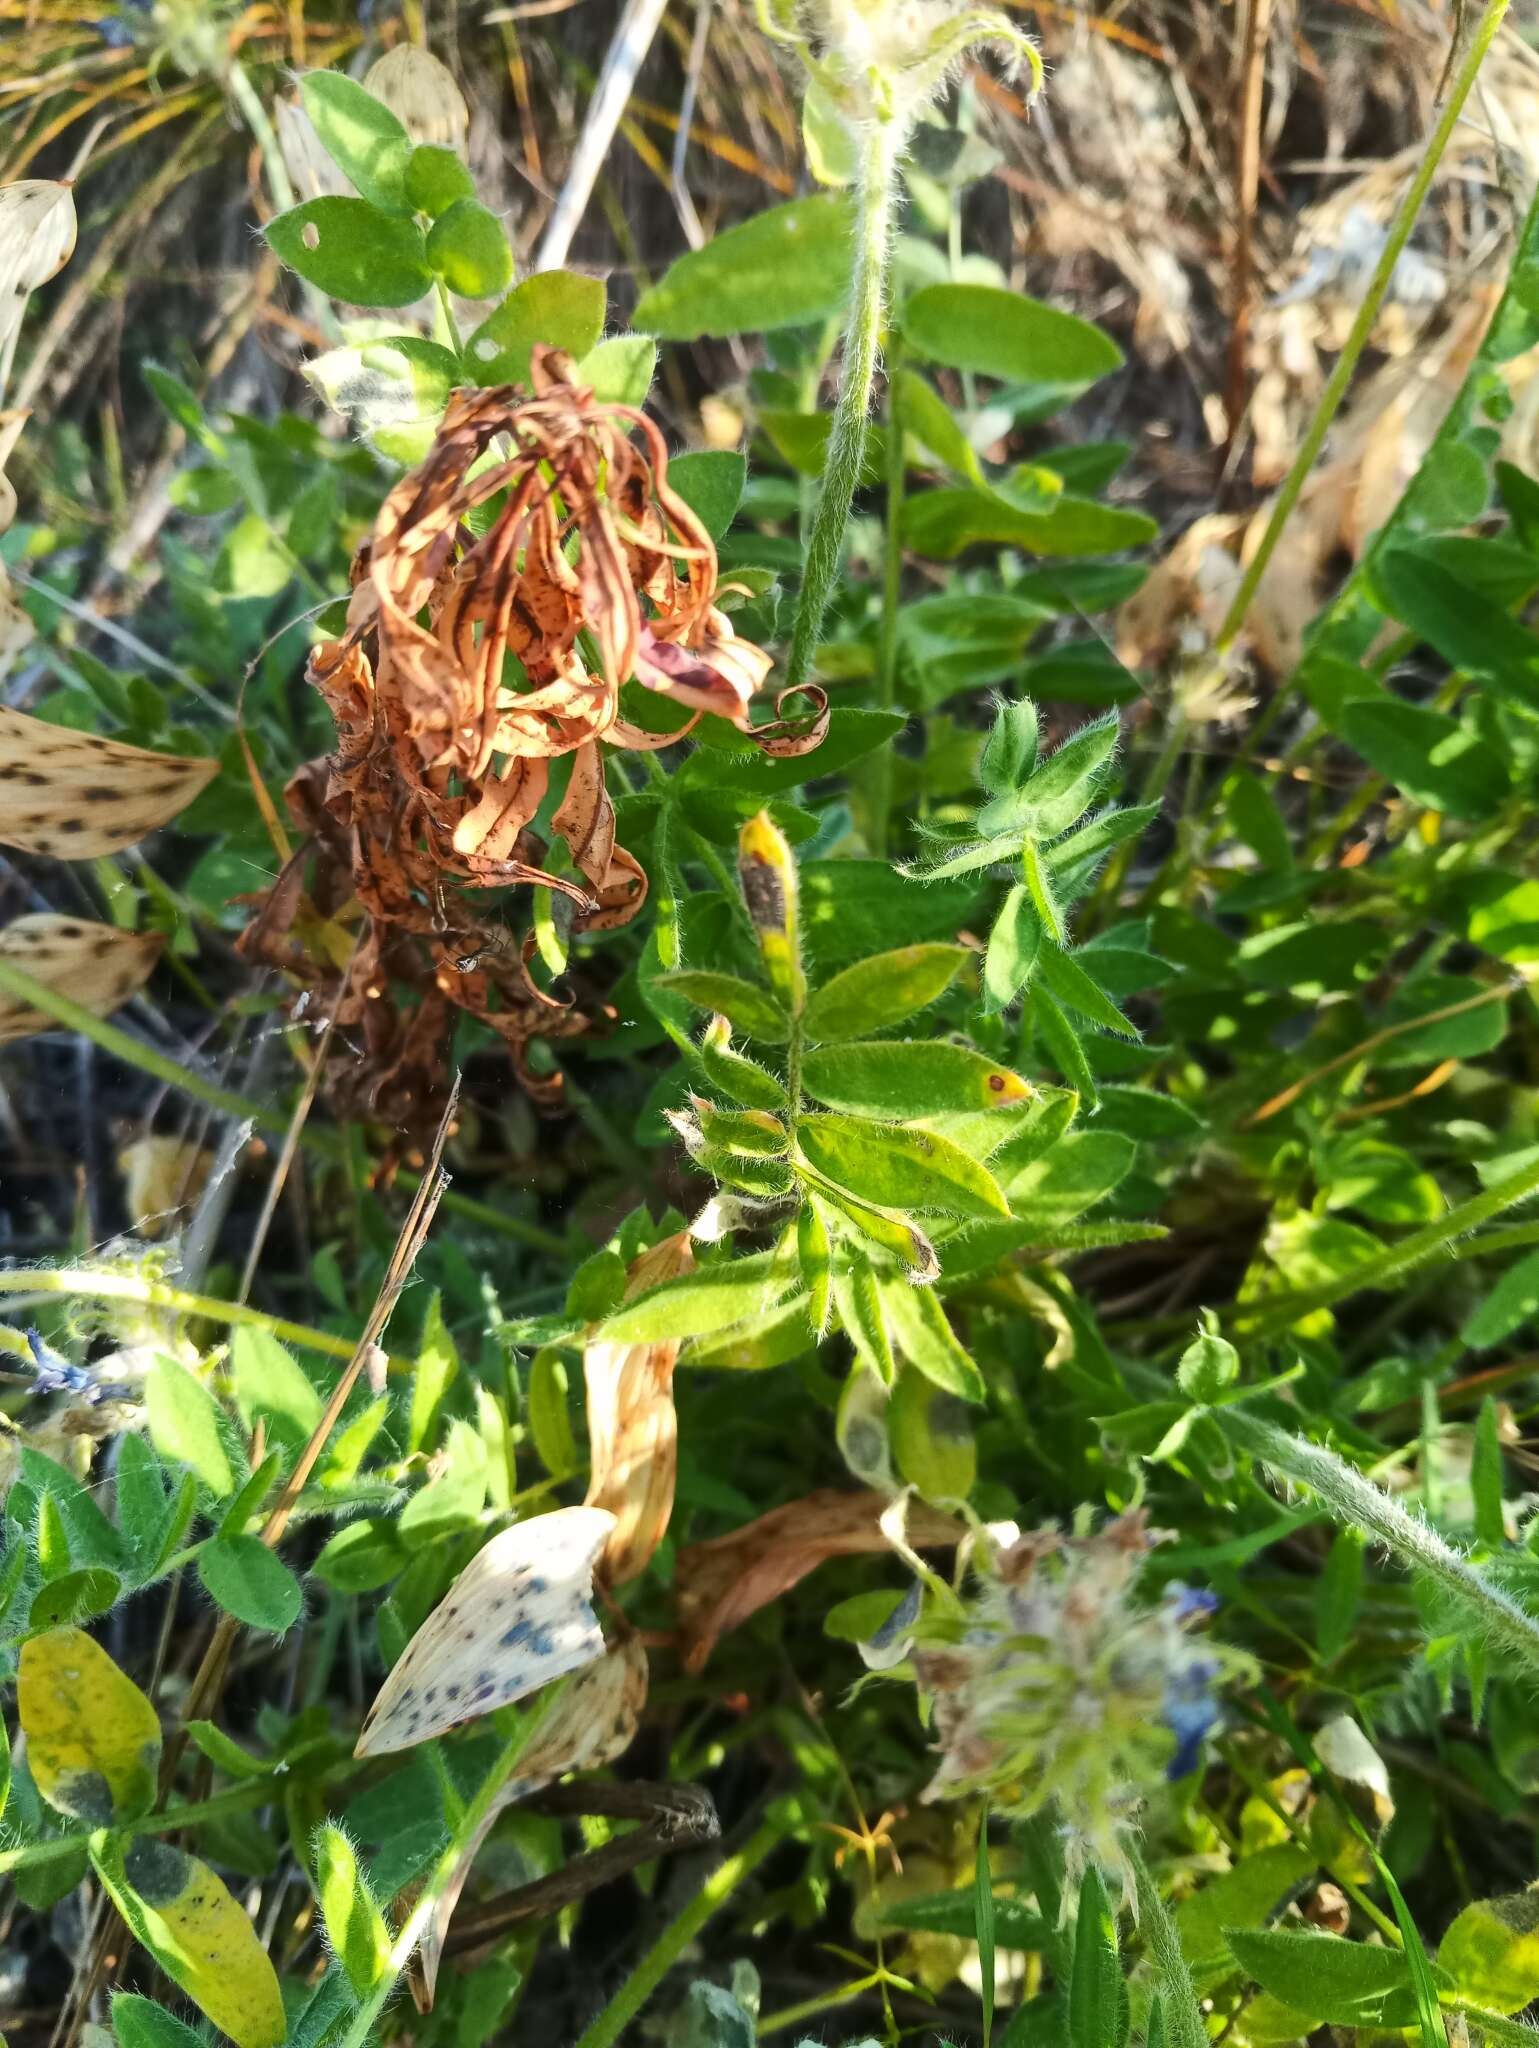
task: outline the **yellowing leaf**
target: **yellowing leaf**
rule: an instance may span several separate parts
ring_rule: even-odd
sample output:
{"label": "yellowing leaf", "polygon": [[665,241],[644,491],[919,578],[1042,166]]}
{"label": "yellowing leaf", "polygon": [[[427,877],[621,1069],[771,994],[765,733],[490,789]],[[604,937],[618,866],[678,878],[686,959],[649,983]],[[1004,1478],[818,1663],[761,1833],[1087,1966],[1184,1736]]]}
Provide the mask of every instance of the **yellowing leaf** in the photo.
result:
{"label": "yellowing leaf", "polygon": [[161,1726],[151,1702],[89,1635],[67,1626],[30,1639],[22,1647],[19,1663],[18,1717],[27,1740],[29,1769],[41,1795],[54,1807],[96,1827],[118,1824],[145,1811],[153,1801],[161,1749]]}
{"label": "yellowing leaf", "polygon": [[[161,934],[132,933],[57,913],[35,913],[17,919],[0,931],[0,959],[98,1015],[108,1016],[145,985],[165,943]],[[0,992],[0,1045],[56,1027],[53,1017],[24,1001]],[[0,728],[0,750],[5,742]]]}
{"label": "yellowing leaf", "polygon": [[249,1918],[214,1871],[200,1860],[159,1839],[141,1836],[124,1847],[111,1839],[94,1855],[99,1876],[133,1933],[172,1980],[238,2048],[280,2048],[289,2031],[276,1975]]}
{"label": "yellowing leaf", "polygon": [[593,1562],[616,1522],[612,1513],[592,1507],[570,1507],[520,1522],[492,1539],[457,1578],[439,1606],[417,1632],[389,1674],[366,1719],[354,1753],[361,1757],[404,1749],[487,1714],[597,1660],[604,1652],[604,1640],[591,1606]]}
{"label": "yellowing leaf", "polygon": [[1531,1891],[1471,1903],[1458,1914],[1445,1934],[1437,1956],[1438,1965],[1449,1974],[1458,1992],[1474,2004],[1505,2014],[1516,2013],[1539,1995],[1539,1893]]}
{"label": "yellowing leaf", "polygon": [[28,852],[74,859],[92,858],[124,849],[181,812],[218,772],[217,760],[166,755],[57,725],[8,709],[0,709],[0,842]]}
{"label": "yellowing leaf", "polygon": [[[610,1511],[616,1519],[599,1561],[599,1576],[611,1587],[626,1583],[643,1572],[667,1529],[673,1505],[677,1459],[677,1423],[671,1385],[681,1340],[628,1345],[593,1340],[583,1348],[590,1452],[590,1477],[586,1504]],[[627,1299],[691,1269],[692,1258],[688,1234],[681,1231],[640,1256],[630,1267]]]}

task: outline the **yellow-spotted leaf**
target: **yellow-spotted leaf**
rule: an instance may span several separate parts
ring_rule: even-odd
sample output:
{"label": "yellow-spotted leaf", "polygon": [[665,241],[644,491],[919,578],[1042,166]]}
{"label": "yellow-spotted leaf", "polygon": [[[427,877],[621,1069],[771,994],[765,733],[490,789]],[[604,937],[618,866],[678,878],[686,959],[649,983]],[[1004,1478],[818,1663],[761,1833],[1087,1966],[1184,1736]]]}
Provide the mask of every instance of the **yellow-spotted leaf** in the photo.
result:
{"label": "yellow-spotted leaf", "polygon": [[63,727],[8,709],[0,709],[0,842],[33,853],[83,860],[123,850],[180,813],[218,772],[217,760],[165,755],[100,736]]}
{"label": "yellow-spotted leaf", "polygon": [[157,1838],[139,1837],[125,1846],[112,1837],[92,1850],[101,1881],[133,1933],[169,1977],[238,2048],[280,2048],[288,2031],[278,1980],[252,1922],[215,1872],[199,1859]]}
{"label": "yellow-spotted leaf", "polygon": [[[58,913],[35,913],[19,918],[0,931],[0,963],[7,964],[98,1016],[108,1016],[145,985],[165,944],[162,934],[128,932]],[[51,1015],[20,997],[0,992],[0,1045],[58,1026]]]}
{"label": "yellow-spotted leaf", "polygon": [[942,1041],[879,1041],[824,1045],[806,1054],[802,1078],[807,1092],[828,1107],[857,1114],[908,1120],[953,1112],[988,1110],[1026,1099],[1033,1092],[1021,1077],[968,1047]]}
{"label": "yellow-spotted leaf", "polygon": [[161,1726],[151,1702],[89,1635],[70,1626],[34,1637],[22,1646],[19,1663],[18,1717],[27,1741],[28,1765],[39,1792],[55,1808],[97,1827],[119,1824],[145,1811],[153,1801],[161,1749]]}

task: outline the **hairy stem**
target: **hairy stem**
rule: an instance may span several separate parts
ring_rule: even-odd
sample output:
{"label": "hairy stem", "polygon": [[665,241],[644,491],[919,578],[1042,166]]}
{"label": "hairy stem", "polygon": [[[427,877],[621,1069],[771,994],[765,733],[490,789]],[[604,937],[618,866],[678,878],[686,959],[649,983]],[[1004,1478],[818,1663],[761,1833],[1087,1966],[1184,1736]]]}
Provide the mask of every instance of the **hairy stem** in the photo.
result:
{"label": "hairy stem", "polygon": [[1208,2048],[1209,2037],[1178,1932],[1139,1844],[1133,1844],[1131,1851],[1140,1921],[1147,1939],[1159,1986],[1166,2038],[1171,2048]]}
{"label": "hairy stem", "polygon": [[795,687],[806,679],[839,566],[850,507],[863,465],[871,394],[880,347],[900,133],[894,122],[872,122],[864,137],[851,302],[845,331],[840,387],[807,554],[787,670],[787,683]]}
{"label": "hairy stem", "polygon": [[[884,710],[892,710],[897,697],[898,633],[902,579],[901,528],[905,483],[902,421],[895,398],[896,345],[889,351],[886,417],[886,494],[882,606],[879,646],[877,704]],[[894,780],[894,758],[891,746],[881,746],[874,757],[870,778],[868,838],[873,855],[886,857]]]}
{"label": "hairy stem", "polygon": [[1539,1673],[1539,1621],[1453,1549],[1436,1530],[1401,1507],[1398,1502],[1331,1451],[1290,1434],[1235,1406],[1213,1411],[1229,1439],[1287,1481],[1310,1489],[1343,1527],[1359,1530],[1386,1547],[1407,1567],[1420,1572],[1455,1600],[1484,1631]]}

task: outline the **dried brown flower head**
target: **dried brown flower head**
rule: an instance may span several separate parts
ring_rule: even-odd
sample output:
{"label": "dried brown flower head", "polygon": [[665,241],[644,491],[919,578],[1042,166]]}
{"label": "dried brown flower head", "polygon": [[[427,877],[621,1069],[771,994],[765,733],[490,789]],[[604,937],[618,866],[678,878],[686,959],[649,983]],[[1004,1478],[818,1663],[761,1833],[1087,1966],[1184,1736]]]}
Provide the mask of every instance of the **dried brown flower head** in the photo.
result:
{"label": "dried brown flower head", "polygon": [[[345,634],[312,650],[308,672],[337,721],[337,751],[294,777],[287,801],[310,840],[272,890],[242,942],[246,951],[334,990],[351,1101],[415,1127],[432,1119],[442,1096],[443,1046],[456,1007],[474,1012],[503,1037],[530,1092],[549,1095],[524,1063],[529,1039],[584,1031],[590,1021],[541,991],[525,971],[528,954],[474,909],[474,891],[541,882],[569,899],[575,932],[618,928],[642,907],[648,883],[636,859],[618,844],[600,744],[653,750],[674,743],[709,711],[748,731],[750,701],[772,665],[716,608],[717,558],[708,532],[668,483],[667,451],[656,427],[636,409],[597,402],[559,351],[535,348],[529,395],[509,386],[455,392],[429,455],[392,489],[357,563]],[[565,841],[576,876],[551,872],[530,827],[549,793],[552,760],[571,756],[568,782],[549,824]],[[620,690],[631,678],[688,709],[687,721],[661,735],[620,717]],[[826,719],[818,711],[801,726],[760,727],[754,736],[771,752],[801,751],[819,741]],[[366,921],[349,964],[336,960],[335,918],[345,925],[354,898]],[[397,1010],[392,983],[417,991],[415,1010]]]}

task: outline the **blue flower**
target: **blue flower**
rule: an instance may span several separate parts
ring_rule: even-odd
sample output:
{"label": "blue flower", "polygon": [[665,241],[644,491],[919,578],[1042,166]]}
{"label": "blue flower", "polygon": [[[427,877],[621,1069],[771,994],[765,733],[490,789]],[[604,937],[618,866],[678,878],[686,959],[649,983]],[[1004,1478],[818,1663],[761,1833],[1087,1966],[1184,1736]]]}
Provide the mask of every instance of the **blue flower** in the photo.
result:
{"label": "blue flower", "polygon": [[1175,1737],[1177,1746],[1166,1767],[1166,1778],[1173,1782],[1189,1774],[1199,1763],[1205,1738],[1219,1718],[1219,1706],[1210,1689],[1220,1674],[1220,1665],[1209,1657],[1194,1658],[1182,1669],[1171,1674],[1167,1682],[1161,1712],[1162,1721]]}

